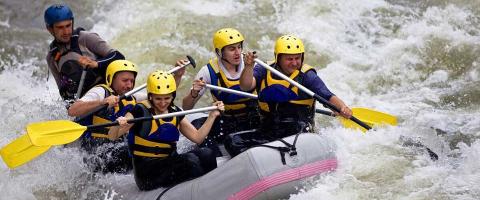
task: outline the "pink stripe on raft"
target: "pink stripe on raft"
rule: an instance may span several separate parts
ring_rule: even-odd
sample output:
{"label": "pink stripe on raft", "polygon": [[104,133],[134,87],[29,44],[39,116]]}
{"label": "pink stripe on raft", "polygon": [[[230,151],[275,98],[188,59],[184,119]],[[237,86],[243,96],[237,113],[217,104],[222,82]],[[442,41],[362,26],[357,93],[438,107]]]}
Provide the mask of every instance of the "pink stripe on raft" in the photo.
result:
{"label": "pink stripe on raft", "polygon": [[229,197],[229,200],[237,200],[250,199],[254,197],[260,193],[268,189],[288,182],[297,180],[319,174],[325,172],[333,170],[337,168],[337,159],[329,159],[312,163],[299,167],[276,173],[262,179],[252,184],[238,192]]}

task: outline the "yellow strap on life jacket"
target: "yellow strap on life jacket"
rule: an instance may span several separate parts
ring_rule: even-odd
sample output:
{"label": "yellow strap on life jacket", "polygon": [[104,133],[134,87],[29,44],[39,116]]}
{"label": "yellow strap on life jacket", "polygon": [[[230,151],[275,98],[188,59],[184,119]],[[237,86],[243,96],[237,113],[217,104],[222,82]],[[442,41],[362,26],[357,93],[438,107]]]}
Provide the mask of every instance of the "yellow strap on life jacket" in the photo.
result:
{"label": "yellow strap on life jacket", "polygon": [[108,93],[109,95],[114,94],[114,90],[105,84],[99,84],[94,87],[101,87],[108,91]]}
{"label": "yellow strap on life jacket", "polygon": [[[163,143],[159,143],[146,140],[138,136],[135,136],[135,144],[148,147],[157,148],[172,148],[172,146],[168,144]],[[158,154],[150,153],[134,150],[133,153],[135,155],[145,157],[150,157],[161,158],[169,156],[168,154]]]}
{"label": "yellow strap on life jacket", "polygon": [[264,102],[259,101],[258,103],[261,110],[266,112],[270,112],[270,110],[268,104]]}
{"label": "yellow strap on life jacket", "polygon": [[[98,124],[102,124],[112,122],[109,120],[97,115],[93,115],[92,119],[92,123],[93,125]],[[119,104],[125,106],[132,104],[130,105],[135,105],[136,103],[136,101],[134,97],[132,96],[131,100],[124,99],[123,98]],[[94,87],[102,87],[108,93],[104,96],[106,97],[114,93],[113,89],[109,87],[105,84],[99,84]],[[96,132],[92,132],[91,135],[92,137],[97,138],[108,138],[108,134],[104,133]],[[120,106],[116,106],[115,105],[114,110],[115,113],[119,111],[120,110]],[[111,128],[109,127],[105,128],[108,130]]]}
{"label": "yellow strap on life jacket", "polygon": [[171,144],[161,143],[150,141],[138,136],[135,136],[135,142],[136,144],[148,147],[163,148],[172,148]]}
{"label": "yellow strap on life jacket", "polygon": [[311,66],[307,64],[303,64],[300,70],[303,74],[304,73],[308,72],[308,71],[313,69],[313,70],[315,69]]}
{"label": "yellow strap on life jacket", "polygon": [[[228,79],[223,70],[220,70],[219,62],[218,58],[212,58],[214,59],[210,59],[209,63],[211,67],[214,71],[217,77],[217,83],[211,83],[213,84],[221,87],[225,87],[230,88],[234,86],[239,85],[240,83],[239,79],[232,80]],[[246,108],[248,106],[244,103],[250,100],[250,98],[243,98],[238,100],[238,102],[244,102],[242,103],[232,103],[234,104],[225,103],[225,110],[226,112],[230,111],[234,111]],[[212,95],[215,101],[218,101],[214,95]],[[256,94],[256,90],[252,90],[255,91],[251,94]],[[224,85],[221,84],[223,81]]]}
{"label": "yellow strap on life jacket", "polygon": [[[274,79],[270,71],[267,71],[267,85],[263,84],[261,89],[262,89],[267,86],[270,86],[276,84],[281,85],[287,88],[289,88],[291,84],[287,81],[282,79],[280,80]],[[300,72],[299,70],[296,70],[288,77],[293,80],[298,76]],[[293,85],[292,90],[293,92],[298,95],[298,88],[294,86]]]}
{"label": "yellow strap on life jacket", "polygon": [[[160,125],[165,123],[169,123],[175,125],[173,126],[178,126],[177,117],[172,117],[174,118],[170,121],[166,121],[162,119],[156,119],[158,120]],[[151,127],[150,131],[148,135],[150,135],[155,132],[158,128],[157,122],[156,124],[154,118],[151,122]],[[138,104],[140,104],[144,105],[147,109],[151,109],[151,105],[149,101],[147,100],[143,100],[143,101]]]}
{"label": "yellow strap on life jacket", "polygon": [[[93,115],[92,123],[93,125],[98,124],[110,123],[111,121],[95,115]],[[103,133],[93,132],[91,134],[92,137],[97,138],[108,138],[108,135]],[[107,127],[105,128],[109,130],[112,127]]]}
{"label": "yellow strap on life jacket", "polygon": [[[266,81],[261,81],[261,85],[260,89],[262,90],[268,86],[275,85],[273,84],[278,84],[283,86],[287,88],[289,88],[291,84],[287,81],[282,79],[283,80],[278,80],[273,78],[271,72],[267,70],[267,72]],[[300,72],[305,73],[311,70],[315,70],[312,66],[305,64],[304,63],[300,69],[301,70],[295,70],[289,77],[290,79],[295,80],[300,73]],[[293,104],[300,105],[313,106],[315,102],[313,98],[307,98],[309,99],[294,100],[288,101]],[[263,102],[259,102],[259,106],[261,110],[268,112],[270,112],[270,109],[267,103]],[[298,95],[298,87],[294,86],[291,89],[294,93]]]}

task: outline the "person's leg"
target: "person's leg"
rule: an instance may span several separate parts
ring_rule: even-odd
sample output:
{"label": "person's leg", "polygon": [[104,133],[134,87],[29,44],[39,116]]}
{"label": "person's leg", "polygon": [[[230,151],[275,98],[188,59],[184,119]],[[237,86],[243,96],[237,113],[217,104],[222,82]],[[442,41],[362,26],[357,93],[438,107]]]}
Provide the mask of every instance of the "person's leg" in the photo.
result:
{"label": "person's leg", "polygon": [[191,151],[191,153],[195,154],[199,159],[201,167],[203,168],[203,172],[204,174],[209,172],[217,167],[216,157],[213,151],[209,148],[201,148]]}
{"label": "person's leg", "polygon": [[261,132],[254,130],[251,131],[245,131],[228,135],[225,140],[224,144],[226,149],[229,154],[233,157],[250,148],[257,145],[266,143],[271,142]]}

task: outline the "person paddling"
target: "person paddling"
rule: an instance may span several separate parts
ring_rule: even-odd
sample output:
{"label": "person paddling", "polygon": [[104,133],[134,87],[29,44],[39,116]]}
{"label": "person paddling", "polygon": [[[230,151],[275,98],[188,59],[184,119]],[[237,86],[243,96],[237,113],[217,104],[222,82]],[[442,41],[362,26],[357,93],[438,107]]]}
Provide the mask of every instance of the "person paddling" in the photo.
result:
{"label": "person paddling", "polygon": [[176,96],[176,84],[172,75],[166,72],[160,71],[155,71],[148,76],[147,85],[148,99],[137,104],[130,113],[127,113],[125,117],[119,117],[118,119],[120,126],[112,127],[109,137],[114,138],[119,138],[125,134],[130,130],[128,137],[129,148],[132,156],[134,170],[135,182],[140,190],[151,190],[160,187],[171,186],[192,178],[198,177],[214,169],[217,165],[215,156],[210,148],[199,148],[186,153],[180,154],[177,153],[177,144],[180,134],[184,135],[188,139],[200,145],[207,136],[215,120],[220,114],[220,110],[224,111],[224,105],[220,100],[212,104],[219,109],[210,112],[205,122],[198,130],[183,116],[160,119],[143,122],[138,122],[134,124],[127,124],[128,119],[143,117],[147,117],[160,114],[173,113],[183,110],[173,103]]}
{"label": "person paddling", "polygon": [[[147,99],[146,93],[135,93],[131,96],[121,99],[118,97],[132,90],[135,84],[135,79],[138,72],[138,66],[127,60],[116,60],[109,64],[106,71],[106,84],[101,84],[97,85],[91,89],[80,99],[76,101],[72,105],[68,110],[69,116],[79,117],[84,115],[101,106],[108,104],[108,107],[86,118],[80,122],[83,125],[98,124],[115,121],[119,116],[123,116],[132,109],[137,102]],[[116,138],[108,138],[109,129],[105,129],[85,132],[82,138],[82,148],[92,155],[87,162],[93,171],[112,172],[125,172],[131,169],[131,163],[129,158],[127,145],[124,140]],[[179,84],[182,76],[185,72],[185,68],[181,68],[175,72],[175,81]],[[181,66],[188,61],[180,59],[176,63],[177,66]]]}
{"label": "person paddling", "polygon": [[[214,33],[213,40],[213,46],[215,51],[216,57],[211,59],[206,65],[201,68],[194,80],[189,94],[183,98],[183,109],[192,109],[205,92],[205,85],[209,84],[236,90],[240,90],[239,81],[240,76],[244,68],[242,54],[244,39],[243,35],[237,30],[232,28],[222,28]],[[219,100],[225,102],[225,112],[216,120],[212,132],[202,145],[211,148],[216,152],[217,156],[223,156],[217,145],[219,143],[224,143],[225,136],[235,132],[258,129],[259,121],[258,105],[256,100],[229,93],[211,90],[212,97],[214,101]],[[229,143],[224,146],[230,153]],[[255,92],[252,88],[249,92]],[[197,120],[192,123],[197,123]]]}
{"label": "person paddling", "polygon": [[[80,124],[85,125],[98,124],[115,121],[118,116],[122,116],[133,108],[137,100],[141,100],[146,99],[146,94],[138,93],[119,101],[119,96],[133,89],[135,83],[135,79],[138,72],[138,66],[130,61],[124,60],[116,60],[109,64],[106,71],[106,84],[100,84],[87,91],[83,97],[73,103],[67,112],[71,116],[79,117],[103,105],[108,104],[108,108],[102,110],[82,120]],[[127,144],[122,140],[113,141],[108,139],[108,129],[104,128],[100,130],[88,131],[84,133],[81,139],[82,148],[90,154],[86,163],[91,167],[93,171],[100,171],[104,173],[109,172],[125,172],[131,169],[131,166],[129,157]]]}
{"label": "person paddling", "polygon": [[[314,132],[315,99],[309,95],[259,65],[254,66],[256,56],[253,52],[248,52],[245,57],[245,68],[240,79],[240,88],[247,91],[255,88],[258,94],[260,112],[262,116],[261,127],[261,133],[267,138],[271,140],[286,137],[301,132]],[[350,118],[352,114],[351,109],[338,97],[331,92],[317,74],[314,68],[304,63],[304,54],[305,52],[303,42],[298,38],[292,35],[283,35],[276,40],[274,50],[274,62],[271,66],[290,78],[304,86],[325,99],[340,109],[340,115],[346,118]],[[255,137],[255,135],[251,134],[243,136],[248,139],[250,136]]]}
{"label": "person paddling", "polygon": [[[104,75],[107,67],[112,61],[125,58],[119,51],[112,48],[101,38],[95,33],[87,31],[80,27],[74,29],[74,16],[72,11],[67,5],[59,4],[53,4],[45,10],[44,17],[46,27],[49,32],[54,38],[49,47],[49,51],[46,57],[49,70],[52,74],[58,87],[61,96],[67,103],[67,108],[74,101],[75,97],[79,98],[89,89],[98,84],[104,83],[105,78]],[[79,86],[82,74],[84,68],[87,68],[83,86],[81,94],[76,94]]]}

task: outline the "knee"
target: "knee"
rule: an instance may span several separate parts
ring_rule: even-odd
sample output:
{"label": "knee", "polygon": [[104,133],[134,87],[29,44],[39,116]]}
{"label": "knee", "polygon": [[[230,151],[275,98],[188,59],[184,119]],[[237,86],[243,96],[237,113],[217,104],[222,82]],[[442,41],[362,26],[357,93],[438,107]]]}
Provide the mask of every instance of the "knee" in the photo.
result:
{"label": "knee", "polygon": [[209,148],[200,148],[197,155],[199,157],[201,165],[205,172],[205,173],[210,171],[217,167],[216,158],[216,152]]}

